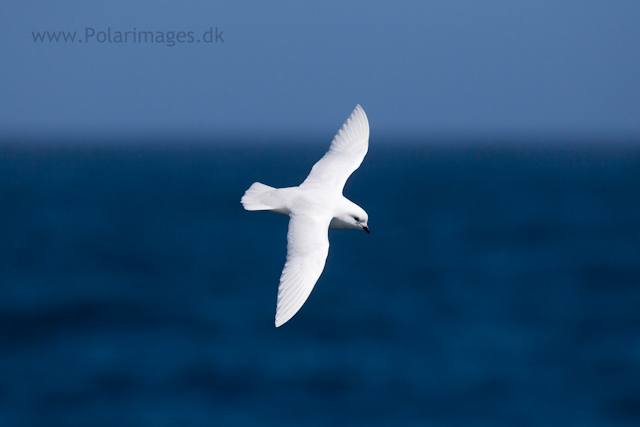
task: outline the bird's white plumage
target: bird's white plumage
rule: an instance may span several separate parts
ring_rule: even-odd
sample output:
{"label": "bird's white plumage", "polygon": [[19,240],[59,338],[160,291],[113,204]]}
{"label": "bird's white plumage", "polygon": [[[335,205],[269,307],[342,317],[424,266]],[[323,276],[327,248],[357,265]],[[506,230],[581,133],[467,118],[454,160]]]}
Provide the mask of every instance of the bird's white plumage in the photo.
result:
{"label": "bird's white plumage", "polygon": [[275,324],[278,328],[298,312],[309,296],[324,268],[329,248],[328,229],[333,219],[340,228],[353,229],[363,229],[368,232],[366,212],[342,196],[342,191],[348,178],[361,164],[368,150],[369,124],[363,109],[358,104],[334,138],[328,151],[313,167],[309,175],[299,187],[277,189],[255,182],[245,193],[241,201],[246,210],[269,210],[290,216],[287,240],[287,253],[286,262],[280,278],[278,293]]}
{"label": "bird's white plumage", "polygon": [[287,240],[287,253],[286,262],[281,275],[278,291],[276,318],[275,323],[277,327],[288,321],[291,317],[297,313],[307,299],[323,270],[329,249],[328,228],[331,218],[326,217],[314,217],[303,215],[297,215],[291,214],[290,219]]}
{"label": "bird's white plumage", "polygon": [[310,173],[300,187],[309,187],[313,186],[342,191],[348,178],[361,164],[368,150],[369,130],[369,125],[367,117],[361,106],[357,105],[353,112],[334,137],[328,151],[313,167]]}

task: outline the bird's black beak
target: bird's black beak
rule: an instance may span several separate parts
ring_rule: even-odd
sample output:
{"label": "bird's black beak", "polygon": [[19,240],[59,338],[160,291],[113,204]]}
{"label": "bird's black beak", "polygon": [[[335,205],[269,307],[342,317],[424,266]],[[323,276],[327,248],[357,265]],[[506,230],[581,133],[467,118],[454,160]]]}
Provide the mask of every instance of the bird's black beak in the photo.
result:
{"label": "bird's black beak", "polygon": [[363,226],[363,230],[367,232],[369,235],[370,231],[369,229],[368,226]]}

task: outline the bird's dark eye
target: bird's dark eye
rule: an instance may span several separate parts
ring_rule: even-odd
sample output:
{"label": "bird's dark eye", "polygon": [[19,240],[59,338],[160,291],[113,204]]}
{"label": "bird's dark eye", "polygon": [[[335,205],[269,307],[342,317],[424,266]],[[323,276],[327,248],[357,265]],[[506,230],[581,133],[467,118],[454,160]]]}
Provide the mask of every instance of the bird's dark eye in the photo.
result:
{"label": "bird's dark eye", "polygon": [[355,216],[354,217],[355,221],[360,221],[359,217]]}

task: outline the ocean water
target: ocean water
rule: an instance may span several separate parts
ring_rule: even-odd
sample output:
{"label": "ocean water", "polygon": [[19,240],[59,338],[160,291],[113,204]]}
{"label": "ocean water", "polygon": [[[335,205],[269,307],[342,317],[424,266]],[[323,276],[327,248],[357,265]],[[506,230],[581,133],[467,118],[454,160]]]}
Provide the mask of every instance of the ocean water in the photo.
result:
{"label": "ocean water", "polygon": [[372,143],[369,155],[347,184],[344,194],[369,212],[371,233],[330,230],[331,249],[324,272],[302,311],[281,328],[274,328],[276,290],[286,251],[287,218],[270,212],[245,212],[239,199],[254,180],[278,187],[298,185],[326,149],[326,143],[257,146],[244,143],[215,145],[162,142],[110,144],[73,143],[31,144],[6,141],[0,147],[0,426],[609,426],[640,426],[640,141],[634,144],[525,142],[496,144]]}

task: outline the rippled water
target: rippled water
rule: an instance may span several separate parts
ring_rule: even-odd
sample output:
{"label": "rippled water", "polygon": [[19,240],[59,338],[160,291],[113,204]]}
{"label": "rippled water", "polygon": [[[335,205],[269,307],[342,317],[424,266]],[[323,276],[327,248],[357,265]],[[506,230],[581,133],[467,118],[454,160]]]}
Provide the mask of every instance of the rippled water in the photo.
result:
{"label": "rippled water", "polygon": [[322,143],[306,149],[294,144],[259,147],[242,144],[211,147],[202,144],[30,145],[8,142],[0,146],[0,426],[316,425],[359,426],[417,425],[450,426],[630,426],[640,424],[640,145],[574,144],[504,144],[410,145],[376,144],[347,185],[345,194],[369,212],[371,232],[330,231],[330,254],[322,277],[302,310],[285,326],[274,329],[276,290],[285,255],[287,218],[270,212],[244,212],[238,200],[254,180],[275,186],[298,185],[327,148]]}

